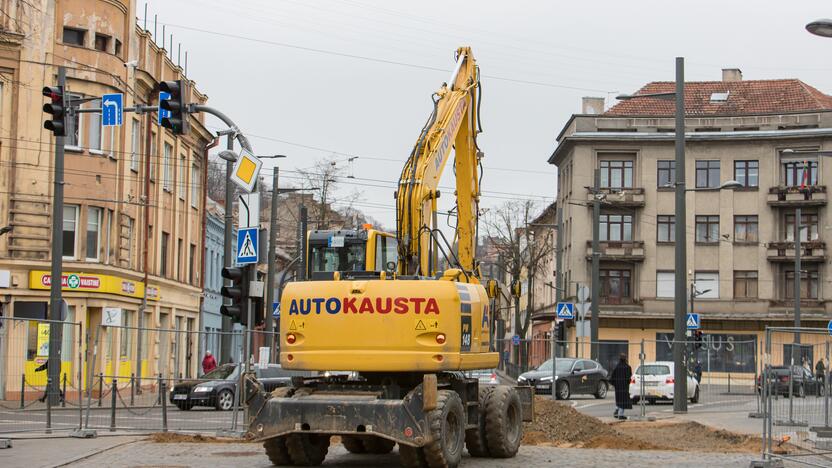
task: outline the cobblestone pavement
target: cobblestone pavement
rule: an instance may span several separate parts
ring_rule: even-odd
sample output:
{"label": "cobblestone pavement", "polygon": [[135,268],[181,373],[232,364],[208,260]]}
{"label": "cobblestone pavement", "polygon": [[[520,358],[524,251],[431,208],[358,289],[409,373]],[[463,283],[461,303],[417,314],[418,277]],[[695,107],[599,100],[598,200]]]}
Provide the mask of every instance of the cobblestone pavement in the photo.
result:
{"label": "cobblestone pavement", "polygon": [[[740,454],[713,454],[685,452],[566,449],[547,447],[524,446],[516,458],[507,460],[501,459],[473,459],[465,456],[461,467],[522,467],[527,468],[541,466],[576,467],[611,467],[620,468],[623,464],[642,467],[695,467],[710,466],[747,468],[755,456]],[[73,467],[161,467],[169,468],[202,467],[271,467],[260,444],[217,443],[196,444],[192,443],[162,444],[142,441],[122,446],[69,465]],[[356,455],[350,454],[340,445],[333,445],[323,466],[358,467],[399,467],[397,453],[381,456]]]}

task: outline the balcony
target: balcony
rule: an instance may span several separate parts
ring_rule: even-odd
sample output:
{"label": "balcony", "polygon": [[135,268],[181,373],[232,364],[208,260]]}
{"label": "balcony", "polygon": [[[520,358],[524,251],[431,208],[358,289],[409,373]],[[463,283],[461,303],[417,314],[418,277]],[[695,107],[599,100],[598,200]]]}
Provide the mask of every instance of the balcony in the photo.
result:
{"label": "balcony", "polygon": [[[638,262],[644,261],[645,256],[644,245],[644,241],[602,241],[599,248],[601,260],[622,260]],[[592,242],[587,240],[587,247],[586,256],[588,260],[592,260]]]}
{"label": "balcony", "polygon": [[784,186],[770,187],[767,199],[768,204],[775,207],[792,207],[825,206],[827,203],[827,195],[825,186],[814,185],[803,188],[796,186],[788,187]]}
{"label": "balcony", "polygon": [[[601,188],[600,190],[604,197],[603,200],[605,205],[609,206],[626,207],[641,207],[645,206],[645,195],[644,188]],[[594,196],[591,189],[587,194],[587,202],[594,202]]]}
{"label": "balcony", "polygon": [[[767,257],[769,261],[788,263],[794,262],[795,252],[795,243],[790,241],[778,241],[768,243],[767,248]],[[816,240],[808,242],[801,242],[801,262],[806,263],[814,263],[823,262],[826,260],[825,249],[826,251],[825,242]]]}

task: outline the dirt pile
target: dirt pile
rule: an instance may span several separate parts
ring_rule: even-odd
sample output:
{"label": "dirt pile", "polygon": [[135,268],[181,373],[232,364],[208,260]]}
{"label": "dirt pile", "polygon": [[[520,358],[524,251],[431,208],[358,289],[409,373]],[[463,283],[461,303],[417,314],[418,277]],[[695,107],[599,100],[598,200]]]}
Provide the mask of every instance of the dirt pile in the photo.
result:
{"label": "dirt pile", "polygon": [[607,424],[598,419],[579,412],[570,406],[547,398],[538,397],[535,401],[535,421],[524,425],[523,445],[548,445],[561,447],[639,450],[657,450],[758,453],[761,446],[761,438],[711,428],[695,422],[672,420],[649,422],[619,422]]}
{"label": "dirt pile", "polygon": [[244,440],[229,438],[221,438],[210,436],[206,436],[198,434],[182,434],[167,432],[163,433],[155,433],[150,435],[147,440],[157,443],[236,443],[247,442]]}

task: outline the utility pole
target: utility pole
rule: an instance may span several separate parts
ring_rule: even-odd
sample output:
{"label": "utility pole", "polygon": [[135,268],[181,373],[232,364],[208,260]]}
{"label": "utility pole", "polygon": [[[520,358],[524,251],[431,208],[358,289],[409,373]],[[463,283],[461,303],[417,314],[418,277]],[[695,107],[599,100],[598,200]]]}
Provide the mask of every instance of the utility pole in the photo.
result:
{"label": "utility pole", "polygon": [[673,343],[674,371],[674,413],[687,413],[687,377],[686,364],[684,358],[684,349],[686,326],[687,277],[686,254],[686,240],[685,161],[685,125],[684,86],[684,57],[676,57],[675,115],[675,246],[674,338]]}
{"label": "utility pole", "polygon": [[599,349],[598,345],[599,337],[599,311],[600,289],[600,206],[601,202],[600,181],[600,170],[596,168],[594,172],[593,209],[593,228],[591,268],[592,281],[591,298],[590,344],[591,358],[597,361],[599,360]]}
{"label": "utility pole", "polygon": [[[63,321],[62,312],[62,268],[63,234],[62,228],[64,197],[64,137],[62,133],[55,136],[55,154],[53,188],[52,216],[50,308],[50,317],[52,321],[50,325],[49,346],[47,369],[48,382],[47,395],[51,404],[56,405],[59,400],[59,384],[61,368],[61,360],[62,326],[59,322]],[[64,107],[69,116],[64,116],[64,122],[72,119],[72,108],[70,100],[70,94],[66,86],[66,69],[61,66],[58,70],[58,85],[62,91]]]}
{"label": "utility pole", "polygon": [[[232,235],[233,229],[232,220],[233,216],[232,211],[232,202],[233,188],[231,182],[231,176],[234,164],[230,161],[226,161],[225,194],[224,238],[223,257],[223,266],[226,268],[231,267],[234,256],[234,249],[232,243]],[[231,347],[232,335],[231,337],[232,325],[231,318],[226,316],[221,316],[221,337],[220,350],[222,359],[232,363],[234,359],[232,355]],[[234,144],[234,132],[232,131],[227,134],[227,149],[233,152]],[[225,285],[230,286],[231,282],[225,279]]]}
{"label": "utility pole", "polygon": [[275,362],[275,357],[273,351],[273,344],[274,318],[272,315],[272,310],[274,299],[274,287],[276,268],[276,247],[278,235],[277,230],[278,203],[279,191],[278,185],[279,179],[279,168],[274,166],[273,173],[273,180],[271,202],[270,220],[268,253],[267,260],[267,273],[265,311],[264,315],[265,323],[265,340],[264,345],[270,349],[270,362]]}

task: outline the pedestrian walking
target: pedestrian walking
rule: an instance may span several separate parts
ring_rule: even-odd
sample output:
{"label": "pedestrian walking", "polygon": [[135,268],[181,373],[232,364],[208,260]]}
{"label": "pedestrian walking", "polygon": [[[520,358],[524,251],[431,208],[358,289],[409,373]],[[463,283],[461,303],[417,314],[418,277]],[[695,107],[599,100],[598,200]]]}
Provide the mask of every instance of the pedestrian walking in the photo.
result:
{"label": "pedestrian walking", "polygon": [[823,357],[817,361],[815,368],[815,372],[816,378],[818,382],[818,396],[821,396],[825,386],[826,372],[826,368],[824,364]]}
{"label": "pedestrian walking", "polygon": [[217,364],[216,360],[212,354],[210,350],[207,350],[203,359],[202,364],[203,374],[206,374],[217,368]]}
{"label": "pedestrian walking", "polygon": [[615,402],[616,408],[614,413],[614,417],[623,420],[628,418],[624,415],[625,410],[633,408],[629,393],[629,386],[632,375],[632,370],[628,363],[626,354],[621,354],[619,361],[612,373],[611,377],[611,381],[615,391]]}
{"label": "pedestrian walking", "polygon": [[[48,358],[43,364],[34,369],[34,372],[38,372],[47,371],[48,374],[49,360]],[[63,390],[58,385],[59,395],[59,401],[62,402],[66,399]],[[41,402],[45,402],[48,392],[45,390],[43,396],[38,400]]]}
{"label": "pedestrian walking", "polygon": [[702,375],[702,367],[701,362],[697,360],[695,365],[694,368],[694,378],[696,379],[697,383],[701,383]]}

